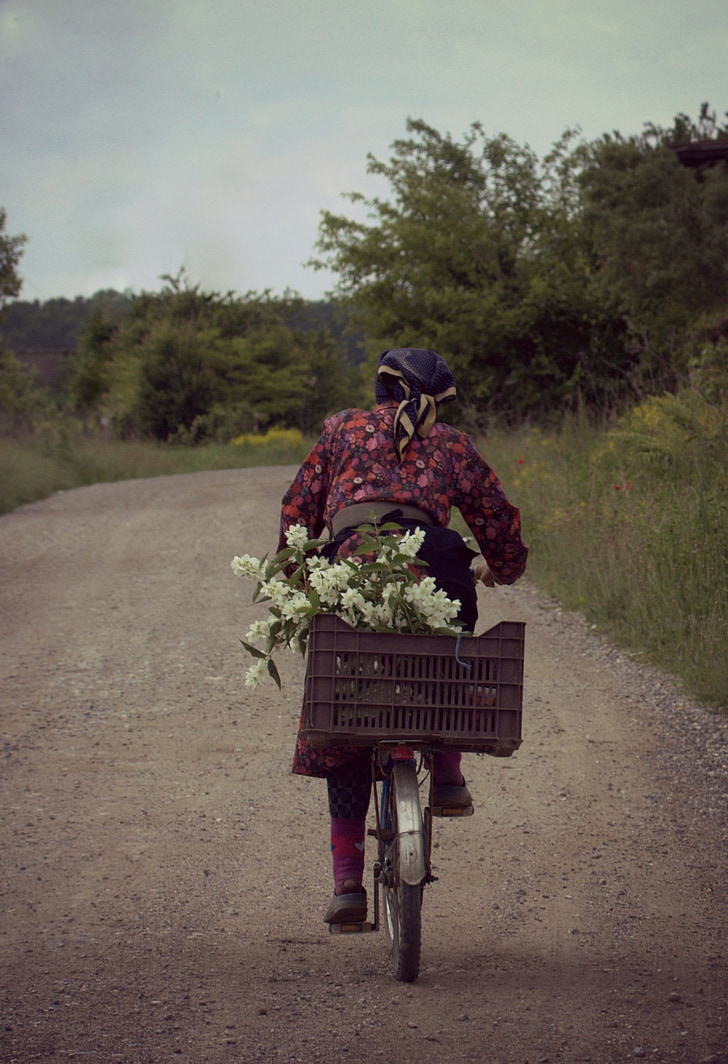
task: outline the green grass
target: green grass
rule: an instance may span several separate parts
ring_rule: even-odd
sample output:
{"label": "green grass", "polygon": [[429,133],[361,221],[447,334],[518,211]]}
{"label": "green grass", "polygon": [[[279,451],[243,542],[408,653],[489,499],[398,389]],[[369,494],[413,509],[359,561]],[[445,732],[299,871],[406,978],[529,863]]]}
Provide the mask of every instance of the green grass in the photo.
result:
{"label": "green grass", "polygon": [[72,434],[46,439],[0,440],[0,513],[6,513],[24,504],[47,497],[55,492],[95,483],[197,472],[208,470],[299,463],[312,445],[298,434],[272,433],[268,437],[244,438],[236,445],[211,444],[194,447],[173,447],[138,441],[109,441]]}
{"label": "green grass", "polygon": [[525,537],[531,544],[528,578],[568,607],[579,611],[616,643],[682,679],[690,694],[724,709],[728,707],[728,485],[728,448],[724,424],[716,418],[716,408],[696,408],[693,395],[649,401],[615,426],[602,433],[577,420],[566,421],[558,435],[545,435],[535,431],[493,437],[483,446],[512,500],[521,507]]}

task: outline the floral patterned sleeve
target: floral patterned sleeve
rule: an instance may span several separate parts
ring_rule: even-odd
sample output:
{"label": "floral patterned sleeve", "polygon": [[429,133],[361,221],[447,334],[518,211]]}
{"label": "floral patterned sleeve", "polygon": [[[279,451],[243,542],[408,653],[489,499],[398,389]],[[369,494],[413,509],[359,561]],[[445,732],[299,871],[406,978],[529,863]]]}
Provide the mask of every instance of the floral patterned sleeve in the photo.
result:
{"label": "floral patterned sleeve", "polygon": [[498,479],[467,436],[461,436],[458,448],[461,452],[457,464],[457,488],[452,499],[453,504],[459,508],[463,518],[473,534],[497,582],[501,584],[514,583],[525,571],[529,546],[522,540],[520,510],[509,502]]}
{"label": "floral patterned sleeve", "polygon": [[278,550],[282,550],[286,546],[285,533],[289,527],[298,524],[305,526],[311,538],[319,537],[324,529],[324,513],[328,495],[330,472],[330,422],[326,421],[323,426],[320,438],[302,464],[293,482],[283,498],[281,512],[280,534]]}

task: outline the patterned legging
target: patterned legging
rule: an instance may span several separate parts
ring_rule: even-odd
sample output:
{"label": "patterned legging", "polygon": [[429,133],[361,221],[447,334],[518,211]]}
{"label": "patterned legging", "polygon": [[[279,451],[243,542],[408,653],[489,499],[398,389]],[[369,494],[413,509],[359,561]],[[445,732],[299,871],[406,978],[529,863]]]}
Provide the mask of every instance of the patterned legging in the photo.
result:
{"label": "patterned legging", "polygon": [[332,818],[351,818],[366,817],[368,810],[372,785],[371,764],[369,758],[360,758],[345,766],[330,769],[327,776],[329,811]]}

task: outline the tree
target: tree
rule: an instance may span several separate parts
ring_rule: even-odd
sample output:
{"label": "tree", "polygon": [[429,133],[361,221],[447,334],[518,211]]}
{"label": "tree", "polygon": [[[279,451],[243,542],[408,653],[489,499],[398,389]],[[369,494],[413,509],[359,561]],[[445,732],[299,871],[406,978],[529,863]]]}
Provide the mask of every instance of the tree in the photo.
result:
{"label": "tree", "polygon": [[672,147],[677,141],[726,137],[728,130],[704,104],[696,123],[680,114],[669,131],[648,125],[641,136],[609,135],[588,145],[568,130],[542,161],[503,134],[489,138],[476,122],[460,144],[419,121],[407,121],[407,138],[395,141],[387,163],[368,155],[367,171],[388,181],[389,195],[366,198],[354,192],[347,197],[366,220],[322,212],[313,266],[331,268],[338,276],[335,294],[351,306],[352,320],[366,331],[370,358],[387,346],[413,345],[435,347],[449,359],[467,403],[515,419],[560,415],[564,405],[582,402],[601,410],[663,387],[674,387],[686,368],[692,336],[725,307],[728,290],[728,169],[724,163],[698,172],[684,169]]}
{"label": "tree", "polygon": [[705,325],[705,315],[725,315],[728,292],[728,165],[724,162],[698,171],[682,165],[672,146],[696,140],[726,139],[728,125],[720,125],[704,103],[697,123],[679,114],[669,130],[649,124],[640,136],[623,137],[617,133],[600,138],[582,150],[579,180],[582,194],[581,222],[592,253],[594,286],[598,298],[613,317],[625,321],[625,341],[638,354],[639,374],[660,386],[673,387],[684,372],[691,347],[691,337]]}
{"label": "tree", "polygon": [[61,297],[48,300],[44,302],[16,300],[8,304],[4,310],[1,331],[5,341],[14,352],[36,348],[53,348],[71,351],[76,349],[88,318],[95,316],[110,321],[117,320],[130,301],[130,296],[113,290],[102,290],[89,297],[76,296],[72,301]]}
{"label": "tree", "polygon": [[[50,407],[46,394],[37,384],[35,374],[24,368],[14,354],[0,341],[0,433],[11,434],[30,431],[39,419],[48,414]],[[18,295],[22,285],[17,268],[27,238],[23,235],[12,237],[3,235],[6,222],[6,211],[0,207],[0,311],[8,300]]]}
{"label": "tree", "polygon": [[51,407],[47,392],[37,384],[35,374],[24,367],[12,352],[0,342],[0,435],[16,435],[20,433],[30,433],[39,422],[50,417]]}
{"label": "tree", "polygon": [[467,402],[516,417],[561,402],[578,370],[580,353],[586,345],[591,319],[586,302],[582,252],[571,213],[576,189],[567,159],[568,138],[541,164],[529,148],[520,146],[503,134],[490,138],[476,122],[460,144],[417,119],[407,121],[408,138],[395,141],[388,163],[369,156],[367,170],[389,181],[390,198],[348,195],[353,204],[366,207],[368,222],[322,212],[314,266],[330,268],[339,276],[335,294],[351,305],[353,321],[367,333],[370,357],[387,347],[409,345],[435,347],[448,358]]}
{"label": "tree", "polygon": [[229,340],[219,340],[210,354],[210,364],[215,376],[217,406],[232,406],[241,420],[236,432],[263,431],[273,426],[297,427],[304,433],[317,432],[326,414],[350,401],[347,383],[352,374],[345,370],[340,350],[325,331],[292,331],[280,323],[276,326],[251,330],[244,336]]}
{"label": "tree", "polygon": [[12,237],[3,235],[6,223],[6,210],[0,207],[0,311],[7,301],[14,298],[19,294],[22,284],[17,268],[27,237],[22,235]]}
{"label": "tree", "polygon": [[110,371],[114,350],[111,343],[119,325],[106,315],[98,304],[87,317],[80,329],[77,348],[66,360],[64,379],[66,395],[72,409],[77,413],[84,416],[95,410],[101,403],[110,386]]}
{"label": "tree", "polygon": [[354,372],[327,328],[320,328],[320,308],[310,313],[302,299],[291,292],[276,299],[269,294],[248,293],[245,297],[203,291],[189,284],[183,273],[166,277],[160,293],[145,292],[131,299],[121,317],[112,323],[101,311],[87,319],[77,353],[69,359],[68,394],[74,409],[85,417],[108,416],[121,435],[150,435],[159,439],[195,442],[211,438],[225,441],[245,432],[264,431],[271,426],[296,427],[307,433],[317,431],[324,416],[350,397],[342,394]]}
{"label": "tree", "polygon": [[190,430],[198,417],[205,414],[211,405],[213,393],[213,378],[205,355],[209,339],[205,332],[195,329],[188,324],[178,324],[163,321],[150,331],[140,349],[140,364],[138,407],[138,417],[142,432],[162,440],[170,439],[179,429]]}

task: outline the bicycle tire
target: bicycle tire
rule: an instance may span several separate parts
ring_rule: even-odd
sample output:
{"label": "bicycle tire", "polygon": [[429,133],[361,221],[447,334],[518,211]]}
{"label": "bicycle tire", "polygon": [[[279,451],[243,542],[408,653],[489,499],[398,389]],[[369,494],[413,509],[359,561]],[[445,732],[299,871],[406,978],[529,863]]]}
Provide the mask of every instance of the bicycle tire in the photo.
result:
{"label": "bicycle tire", "polygon": [[383,886],[383,903],[385,931],[392,958],[393,972],[396,980],[413,983],[418,978],[421,950],[421,911],[424,880],[424,864],[422,818],[416,773],[413,766],[399,763],[393,768],[391,784],[386,790],[383,820],[390,838],[385,851],[385,874]]}

